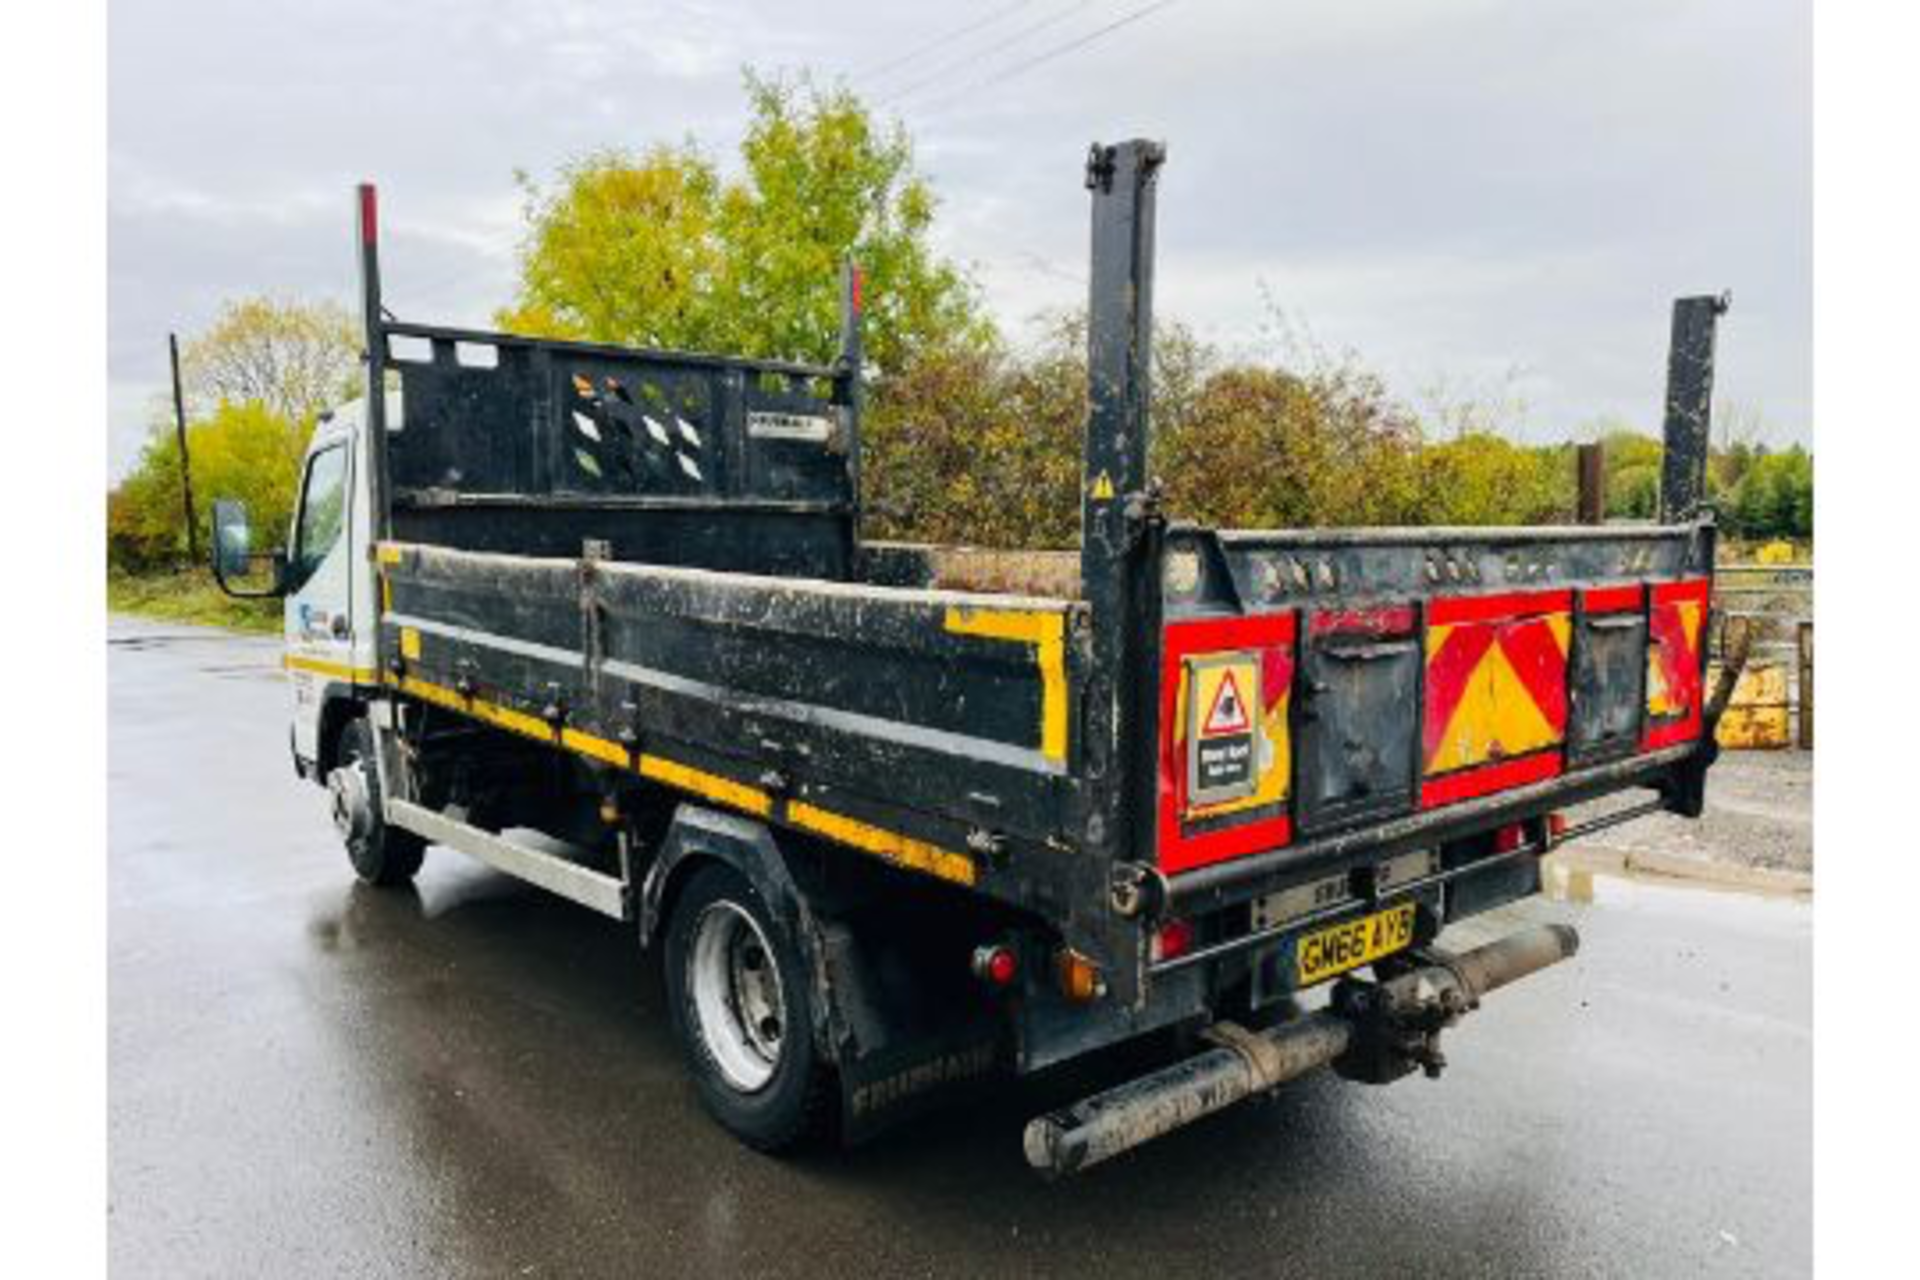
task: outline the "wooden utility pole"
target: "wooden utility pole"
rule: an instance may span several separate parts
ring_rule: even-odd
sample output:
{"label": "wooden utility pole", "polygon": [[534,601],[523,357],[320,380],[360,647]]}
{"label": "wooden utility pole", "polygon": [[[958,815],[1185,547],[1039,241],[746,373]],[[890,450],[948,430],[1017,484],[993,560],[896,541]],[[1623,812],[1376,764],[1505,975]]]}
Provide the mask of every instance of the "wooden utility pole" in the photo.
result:
{"label": "wooden utility pole", "polygon": [[1578,523],[1585,525],[1599,525],[1605,522],[1605,507],[1604,450],[1600,443],[1580,444],[1577,451],[1578,471]]}
{"label": "wooden utility pole", "polygon": [[190,562],[197,565],[200,559],[198,540],[198,526],[191,480],[184,401],[180,369],[177,335],[169,333],[169,346],[177,441],[180,460],[183,506],[188,538]]}

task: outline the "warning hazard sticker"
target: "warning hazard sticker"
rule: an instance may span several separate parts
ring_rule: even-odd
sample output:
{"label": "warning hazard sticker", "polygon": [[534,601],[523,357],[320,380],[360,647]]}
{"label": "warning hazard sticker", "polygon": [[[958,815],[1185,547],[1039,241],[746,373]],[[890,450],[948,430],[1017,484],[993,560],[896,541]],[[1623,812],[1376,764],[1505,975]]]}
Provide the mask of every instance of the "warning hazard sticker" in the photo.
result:
{"label": "warning hazard sticker", "polygon": [[1258,665],[1250,655],[1215,655],[1191,660],[1189,709],[1192,719],[1189,729],[1189,802],[1203,804],[1250,795],[1256,787],[1259,769],[1255,719],[1260,697]]}
{"label": "warning hazard sticker", "polygon": [[1235,673],[1229,667],[1219,682],[1211,702],[1211,708],[1203,721],[1201,732],[1202,736],[1235,734],[1249,732],[1251,724]]}

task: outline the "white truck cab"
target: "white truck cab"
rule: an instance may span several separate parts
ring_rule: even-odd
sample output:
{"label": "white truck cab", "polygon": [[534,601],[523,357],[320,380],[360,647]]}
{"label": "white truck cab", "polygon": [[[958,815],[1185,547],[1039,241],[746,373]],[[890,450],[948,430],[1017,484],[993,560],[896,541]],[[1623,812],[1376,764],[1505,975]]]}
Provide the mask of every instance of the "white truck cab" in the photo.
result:
{"label": "white truck cab", "polygon": [[[386,709],[377,697],[381,680],[375,640],[379,614],[379,582],[373,562],[373,503],[368,464],[365,400],[353,400],[318,421],[301,466],[298,497],[285,548],[255,553],[244,505],[230,500],[215,502],[214,570],[222,588],[237,596],[283,597],[284,662],[292,696],[290,746],[297,774],[328,787],[333,817],[358,874],[375,884],[410,880],[425,850],[422,839],[386,824],[374,722]],[[402,416],[398,393],[389,393],[386,406],[388,430],[397,430]],[[241,582],[258,561],[267,561],[270,575],[264,587]]]}
{"label": "white truck cab", "polygon": [[352,698],[354,689],[378,683],[374,638],[376,586],[369,555],[370,499],[363,460],[363,403],[355,400],[318,424],[302,466],[299,498],[289,534],[284,584],[288,589],[284,609],[285,664],[292,693],[293,750],[300,772],[310,775],[321,764],[327,706],[333,698]]}
{"label": "white truck cab", "polygon": [[[216,535],[223,574],[239,580],[253,561],[270,560],[273,579],[263,591],[228,581],[227,588],[241,595],[283,595],[284,661],[292,697],[291,742],[296,771],[319,782],[337,762],[337,737],[347,721],[357,717],[380,680],[375,648],[377,578],[371,560],[372,498],[367,474],[364,400],[353,400],[318,422],[301,465],[298,495],[284,550],[252,552],[244,507],[228,501],[216,505]],[[401,421],[398,393],[389,396],[387,414],[391,430]]]}

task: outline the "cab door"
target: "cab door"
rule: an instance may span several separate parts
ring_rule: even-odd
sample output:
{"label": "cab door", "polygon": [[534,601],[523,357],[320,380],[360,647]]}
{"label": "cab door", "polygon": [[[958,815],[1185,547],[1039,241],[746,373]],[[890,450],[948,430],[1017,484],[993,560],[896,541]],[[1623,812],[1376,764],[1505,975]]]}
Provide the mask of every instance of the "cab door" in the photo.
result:
{"label": "cab door", "polygon": [[352,555],[354,505],[354,453],[351,436],[317,445],[306,460],[288,555],[284,620],[287,668],[293,699],[293,743],[296,756],[309,762],[317,759],[321,714],[332,689],[347,690],[372,678],[371,661],[360,661]]}

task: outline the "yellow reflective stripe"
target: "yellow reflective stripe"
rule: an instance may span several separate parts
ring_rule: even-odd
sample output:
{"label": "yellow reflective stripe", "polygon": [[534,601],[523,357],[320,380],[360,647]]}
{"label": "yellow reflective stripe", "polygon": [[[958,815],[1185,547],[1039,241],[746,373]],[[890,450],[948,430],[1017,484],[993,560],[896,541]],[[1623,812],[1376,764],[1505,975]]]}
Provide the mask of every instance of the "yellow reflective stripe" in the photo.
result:
{"label": "yellow reflective stripe", "polygon": [[377,668],[360,668],[302,655],[283,655],[283,668],[305,671],[352,683],[377,683],[379,678]]}
{"label": "yellow reflective stripe", "polygon": [[1063,614],[949,606],[943,623],[948,632],[1033,645],[1042,684],[1042,707],[1040,733],[1040,751],[1048,760],[1063,764],[1066,756],[1068,717]]}
{"label": "yellow reflective stripe", "polygon": [[785,816],[791,824],[880,857],[899,866],[928,873],[942,879],[966,885],[975,884],[977,871],[971,858],[798,800],[787,803]]}
{"label": "yellow reflective stripe", "polygon": [[388,682],[408,694],[430,702],[464,712],[470,709],[471,701],[455,691],[410,676],[394,677],[388,676]]}
{"label": "yellow reflective stripe", "polygon": [[430,702],[456,710],[505,729],[544,741],[553,742],[556,737],[552,726],[543,719],[480,699],[466,697],[455,691],[406,675],[395,682],[402,691]]}
{"label": "yellow reflective stripe", "polygon": [[[764,792],[708,772],[646,754],[638,761],[637,769],[644,776],[762,816],[769,816],[772,808],[771,798]],[[402,692],[530,737],[551,743],[556,741],[552,725],[541,719],[482,699],[466,697],[453,690],[409,675],[388,680]],[[563,727],[557,738],[561,746],[626,768],[631,753],[617,743],[574,729]]]}
{"label": "yellow reflective stripe", "polygon": [[403,658],[411,661],[418,660],[421,655],[421,644],[420,633],[416,628],[408,627],[402,627],[400,631],[400,650]]}
{"label": "yellow reflective stripe", "polygon": [[542,718],[494,704],[476,700],[473,704],[473,712],[480,718],[496,725],[527,736],[546,741],[553,741],[556,736],[552,725]]}
{"label": "yellow reflective stripe", "polygon": [[772,799],[766,792],[696,768],[646,753],[640,757],[638,771],[644,776],[763,817],[772,816]]}
{"label": "yellow reflective stripe", "polygon": [[623,768],[628,767],[630,754],[622,745],[570,728],[562,728],[561,733],[561,745],[580,753],[597,758]]}
{"label": "yellow reflective stripe", "polygon": [[[891,863],[963,885],[975,885],[978,871],[970,857],[800,801],[789,801],[784,815],[788,823],[879,857]],[[765,818],[773,817],[773,801],[768,792],[695,767],[652,754],[641,754],[635,768],[644,777]],[[410,676],[388,677],[388,682],[404,693],[544,741],[555,742],[551,726],[538,718]],[[629,753],[619,744],[573,729],[561,729],[557,742],[566,748],[622,766],[628,763]]]}

